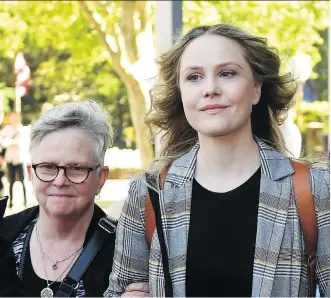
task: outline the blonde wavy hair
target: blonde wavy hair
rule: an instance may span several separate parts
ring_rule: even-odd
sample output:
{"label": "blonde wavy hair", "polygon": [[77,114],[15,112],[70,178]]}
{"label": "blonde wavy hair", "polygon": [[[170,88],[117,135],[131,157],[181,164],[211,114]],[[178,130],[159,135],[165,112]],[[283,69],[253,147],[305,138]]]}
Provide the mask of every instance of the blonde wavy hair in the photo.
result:
{"label": "blonde wavy hair", "polygon": [[293,77],[289,74],[279,75],[281,62],[276,50],[268,46],[266,38],[256,37],[237,27],[229,24],[218,24],[211,26],[200,26],[192,29],[175,43],[170,50],[160,56],[156,62],[159,66],[159,74],[158,81],[150,91],[151,105],[150,109],[145,117],[145,122],[149,127],[152,139],[159,130],[164,130],[161,142],[162,146],[159,158],[155,160],[153,164],[158,164],[158,169],[169,164],[192,148],[198,139],[197,133],[189,124],[184,113],[179,86],[179,69],[181,57],[185,49],[194,39],[206,34],[213,34],[229,38],[236,41],[241,47],[246,59],[252,70],[254,79],[262,83],[261,97],[259,103],[253,107],[251,118],[252,131],[255,136],[263,139],[280,152],[284,152],[284,143],[278,127],[285,121],[288,109],[293,105],[293,99],[297,86]]}

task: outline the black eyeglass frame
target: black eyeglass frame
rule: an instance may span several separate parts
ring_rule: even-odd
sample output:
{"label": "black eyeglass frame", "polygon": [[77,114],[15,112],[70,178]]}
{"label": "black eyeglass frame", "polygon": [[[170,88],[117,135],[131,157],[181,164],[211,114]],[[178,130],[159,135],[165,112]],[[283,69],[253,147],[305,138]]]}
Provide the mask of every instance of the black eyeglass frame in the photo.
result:
{"label": "black eyeglass frame", "polygon": [[[100,166],[100,164],[98,164],[94,167],[82,167],[88,170],[86,178],[83,181],[79,182],[74,182],[68,178],[67,174],[66,170],[67,171],[68,166],[59,166],[51,163],[43,162],[42,163],[34,164],[33,163],[31,167],[33,168],[36,175],[39,180],[43,182],[50,182],[54,181],[57,177],[59,173],[60,170],[63,169],[65,176],[70,182],[76,184],[80,184],[86,181],[90,173],[91,172],[97,170]],[[56,176],[52,179],[47,181],[40,178],[37,173],[36,168],[42,164],[49,164],[57,168],[57,172]]]}

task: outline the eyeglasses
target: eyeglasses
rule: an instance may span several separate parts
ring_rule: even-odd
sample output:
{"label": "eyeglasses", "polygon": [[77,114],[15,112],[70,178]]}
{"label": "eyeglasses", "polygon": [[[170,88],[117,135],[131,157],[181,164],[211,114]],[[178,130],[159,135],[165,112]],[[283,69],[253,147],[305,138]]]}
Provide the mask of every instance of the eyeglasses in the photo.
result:
{"label": "eyeglasses", "polygon": [[90,167],[74,165],[64,166],[58,166],[51,163],[47,163],[43,162],[45,163],[33,164],[32,166],[38,179],[44,182],[50,182],[54,180],[58,175],[60,169],[63,169],[66,177],[70,182],[77,184],[83,183],[88,177],[90,172],[94,171],[100,167],[100,164],[94,167]]}

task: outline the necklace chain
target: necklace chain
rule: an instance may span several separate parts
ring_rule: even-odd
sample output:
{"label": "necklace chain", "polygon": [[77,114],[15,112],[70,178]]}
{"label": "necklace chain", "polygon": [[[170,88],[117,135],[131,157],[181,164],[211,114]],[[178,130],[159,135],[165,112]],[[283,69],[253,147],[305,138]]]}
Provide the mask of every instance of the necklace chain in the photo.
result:
{"label": "necklace chain", "polygon": [[71,254],[60,260],[54,260],[51,258],[43,251],[39,235],[39,219],[36,224],[36,231],[37,241],[41,252],[43,256],[44,256],[48,259],[53,262],[52,269],[53,267],[53,270],[57,269],[57,264],[62,262],[68,259],[77,253],[82,249],[83,245],[81,246],[75,251]]}
{"label": "necklace chain", "polygon": [[[65,273],[70,267],[76,259],[80,250],[84,247],[82,246],[77,250],[76,250],[74,254],[71,254],[71,256],[74,255],[76,255],[75,256],[65,268],[62,272],[55,280],[51,282],[49,281],[47,272],[45,264],[44,256],[48,257],[47,256],[42,250],[40,240],[39,240],[38,221],[36,224],[36,234],[39,245],[40,250],[42,254],[42,257],[43,267],[46,279],[47,287],[41,291],[41,297],[53,297],[53,292],[50,287],[53,283],[57,282]],[[68,256],[67,259],[69,258]]]}
{"label": "necklace chain", "polygon": [[[53,280],[55,281],[50,282],[48,277],[46,268],[44,258],[44,257],[42,254],[43,266],[44,270],[46,279],[47,286],[48,288],[54,283],[60,280],[60,279],[64,274],[67,270],[72,264],[76,258],[73,258],[63,271],[56,279]],[[78,250],[76,253],[78,254]]]}

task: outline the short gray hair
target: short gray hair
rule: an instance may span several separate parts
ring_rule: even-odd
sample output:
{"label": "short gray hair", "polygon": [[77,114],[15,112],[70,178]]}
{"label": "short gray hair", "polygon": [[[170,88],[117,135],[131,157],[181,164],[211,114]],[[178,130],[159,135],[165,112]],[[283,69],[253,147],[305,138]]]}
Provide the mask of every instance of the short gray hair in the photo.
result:
{"label": "short gray hair", "polygon": [[35,122],[33,123],[31,132],[29,152],[31,156],[35,149],[40,143],[44,137],[53,132],[68,128],[76,128],[89,134],[95,142],[96,154],[101,165],[103,165],[105,155],[107,148],[113,143],[114,132],[111,123],[111,118],[109,114],[100,104],[93,100],[88,100],[86,101],[61,104],[50,109]]}

